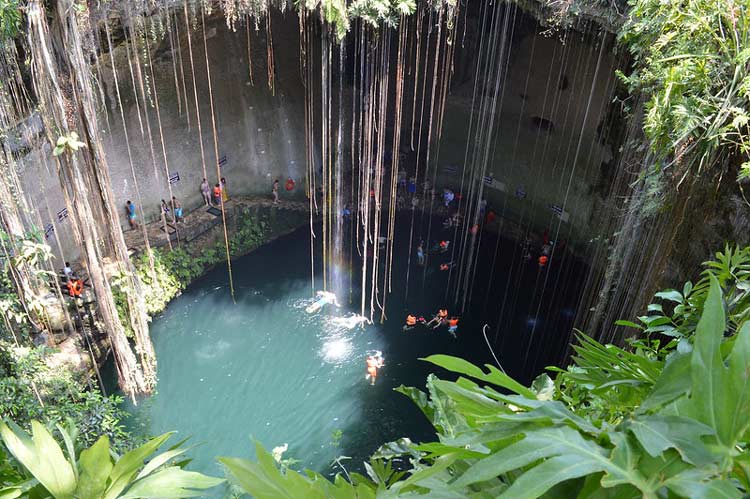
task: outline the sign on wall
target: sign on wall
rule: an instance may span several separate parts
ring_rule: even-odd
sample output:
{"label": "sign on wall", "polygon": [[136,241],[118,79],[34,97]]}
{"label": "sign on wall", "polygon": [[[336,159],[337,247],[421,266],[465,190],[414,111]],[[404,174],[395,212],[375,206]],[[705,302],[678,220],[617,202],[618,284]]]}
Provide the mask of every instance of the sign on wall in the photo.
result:
{"label": "sign on wall", "polygon": [[444,173],[450,175],[456,175],[458,172],[458,165],[452,164],[450,165],[445,165],[443,168]]}
{"label": "sign on wall", "polygon": [[67,218],[68,218],[68,212],[67,208],[63,208],[63,209],[57,212],[57,215],[58,221],[62,222],[63,221]]}
{"label": "sign on wall", "polygon": [[170,185],[173,185],[180,181],[180,179],[179,172],[175,171],[176,172],[171,173],[169,177],[169,181]]}
{"label": "sign on wall", "polygon": [[45,239],[49,239],[49,238],[53,233],[55,229],[54,230],[54,225],[50,223],[45,226],[44,231],[45,235]]}
{"label": "sign on wall", "polygon": [[227,164],[227,156],[225,155],[221,157],[220,156],[218,163],[219,167],[222,168]]}
{"label": "sign on wall", "polygon": [[560,206],[556,205],[548,205],[548,207],[558,218],[564,222],[568,222],[571,215]]}
{"label": "sign on wall", "polygon": [[527,196],[524,185],[519,185],[516,189],[515,194],[518,199],[525,199]]}

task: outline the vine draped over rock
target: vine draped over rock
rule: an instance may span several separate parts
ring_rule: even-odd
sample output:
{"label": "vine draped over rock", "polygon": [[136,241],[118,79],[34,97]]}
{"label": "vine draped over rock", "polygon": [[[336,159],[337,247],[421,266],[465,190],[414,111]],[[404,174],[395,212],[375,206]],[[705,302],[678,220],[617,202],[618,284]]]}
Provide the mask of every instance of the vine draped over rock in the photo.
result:
{"label": "vine draped over rock", "polygon": [[741,163],[740,179],[750,177],[750,0],[729,0],[718,2],[710,0],[633,0],[627,21],[620,35],[620,40],[633,56],[633,71],[628,75],[620,74],[632,93],[642,93],[647,102],[644,129],[657,160],[656,169],[671,169],[671,175],[679,184],[690,174],[698,175],[717,165],[724,171],[729,164]]}

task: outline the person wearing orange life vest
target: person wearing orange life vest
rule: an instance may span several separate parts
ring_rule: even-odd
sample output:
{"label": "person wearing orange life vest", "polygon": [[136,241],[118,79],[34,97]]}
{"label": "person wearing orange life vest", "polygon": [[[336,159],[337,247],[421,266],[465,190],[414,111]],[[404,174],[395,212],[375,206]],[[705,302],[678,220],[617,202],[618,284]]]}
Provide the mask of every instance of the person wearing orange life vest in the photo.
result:
{"label": "person wearing orange life vest", "polygon": [[295,186],[295,182],[294,181],[291,177],[288,177],[287,182],[286,180],[285,187],[286,191],[291,191],[293,190]]}
{"label": "person wearing orange life vest", "polygon": [[221,187],[219,183],[216,183],[213,189],[213,200],[215,205],[220,206],[222,203],[222,191]]}
{"label": "person wearing orange life vest", "polygon": [[444,253],[447,252],[447,251],[449,247],[450,241],[445,240],[441,240],[439,244],[439,247],[440,251]]}
{"label": "person wearing orange life vest", "polygon": [[541,255],[538,259],[538,264],[540,268],[540,269],[545,267],[547,264],[549,260],[548,256],[544,255]]}
{"label": "person wearing orange life vest", "polygon": [[459,320],[458,319],[457,317],[453,316],[447,321],[448,327],[448,331],[455,339]]}
{"label": "person wearing orange life vest", "polygon": [[67,287],[70,297],[77,298],[81,296],[83,289],[83,281],[80,279],[72,279],[67,282]]}
{"label": "person wearing orange life vest", "polygon": [[367,367],[367,372],[366,379],[369,379],[371,385],[374,385],[378,374],[378,370],[384,366],[384,359],[381,352],[378,351],[373,355],[368,356],[366,361]]}
{"label": "person wearing orange life vest", "polygon": [[443,324],[443,322],[447,319],[448,315],[447,309],[439,309],[438,313],[425,325],[428,326],[432,326],[433,329],[435,329]]}

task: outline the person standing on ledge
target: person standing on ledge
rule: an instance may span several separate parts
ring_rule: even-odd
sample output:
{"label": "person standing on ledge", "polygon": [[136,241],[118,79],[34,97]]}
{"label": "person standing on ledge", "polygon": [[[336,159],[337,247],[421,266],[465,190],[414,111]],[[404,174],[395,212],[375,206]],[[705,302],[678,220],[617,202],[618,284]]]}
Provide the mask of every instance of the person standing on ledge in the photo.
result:
{"label": "person standing on ledge", "polygon": [[222,204],[222,191],[221,187],[219,183],[217,183],[213,189],[213,196],[214,202],[217,206],[221,206]]}
{"label": "person standing on ledge", "polygon": [[226,184],[226,180],[223,176],[220,180],[220,184],[222,193],[222,200],[223,202],[227,202],[229,200],[227,188]]}
{"label": "person standing on ledge", "polygon": [[135,206],[129,199],[126,203],[126,207],[128,220],[131,229],[135,229],[138,225],[136,219],[136,211]]}
{"label": "person standing on ledge", "polygon": [[206,178],[203,178],[203,180],[200,186],[201,193],[206,206],[210,207],[211,205],[210,187],[208,182]]}
{"label": "person standing on ledge", "polygon": [[273,199],[273,204],[275,205],[279,204],[279,197],[278,193],[279,183],[278,179],[275,179],[273,185],[272,189]]}
{"label": "person standing on ledge", "polygon": [[175,219],[175,222],[178,223],[183,219],[183,211],[180,203],[174,195],[172,199],[171,203]]}

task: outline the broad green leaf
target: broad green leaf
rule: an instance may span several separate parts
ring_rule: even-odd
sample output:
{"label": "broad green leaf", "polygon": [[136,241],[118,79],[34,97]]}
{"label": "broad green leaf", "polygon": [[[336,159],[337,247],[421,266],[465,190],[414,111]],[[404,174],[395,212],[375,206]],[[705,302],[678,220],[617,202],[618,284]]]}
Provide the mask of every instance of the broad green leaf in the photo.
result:
{"label": "broad green leaf", "polygon": [[631,321],[625,320],[617,320],[616,322],[615,320],[615,325],[620,326],[633,328],[641,330],[644,328],[640,325]]}
{"label": "broad green leaf", "polygon": [[47,490],[56,499],[70,499],[76,487],[74,474],[69,462],[65,458],[61,449],[46,429],[38,422],[32,420],[32,436],[31,440],[20,428],[14,431],[4,423],[0,422],[0,434],[7,447],[16,458]]}
{"label": "broad green leaf", "polygon": [[671,402],[677,398],[686,395],[690,389],[691,385],[691,354],[675,354],[667,362],[661,374],[657,380],[651,393],[641,404],[637,411],[641,413],[655,409]]}
{"label": "broad green leaf", "polygon": [[672,477],[665,481],[664,485],[680,497],[685,497],[691,499],[739,499],[744,496],[732,483],[726,480],[720,480],[713,477],[713,470],[705,468],[693,468]]}
{"label": "broad green leaf", "polygon": [[141,446],[126,453],[116,462],[110,475],[110,484],[105,495],[104,499],[114,499],[118,497],[135,477],[137,472],[144,464],[145,460],[159,448],[173,433],[166,433],[150,440]]}
{"label": "broad green leaf", "polygon": [[578,432],[570,428],[564,427],[542,428],[538,430],[528,432],[523,439],[490,455],[474,464],[454,482],[453,488],[460,488],[488,480],[508,472],[522,468],[543,459],[558,456],[568,456],[574,460],[593,459],[599,463],[599,467],[590,471],[605,471],[608,460],[604,449],[593,442],[584,440]]}
{"label": "broad green leaf", "polygon": [[716,459],[701,440],[701,436],[715,434],[713,429],[692,419],[678,416],[644,415],[628,422],[627,427],[634,435],[644,449],[653,457],[660,456],[667,448],[673,448],[679,452],[683,460],[698,466],[705,465]]}
{"label": "broad green leaf", "polygon": [[556,456],[546,460],[525,473],[515,480],[509,488],[498,497],[512,499],[536,499],[554,486],[567,480],[584,476],[601,470],[601,464],[597,459],[576,458],[572,456]]}
{"label": "broad green leaf", "polygon": [[729,380],[725,374],[727,370],[721,356],[721,344],[725,329],[725,318],[720,285],[715,277],[711,275],[709,292],[705,302],[703,314],[696,328],[695,346],[691,359],[691,404],[699,420],[716,430],[718,439],[725,447],[732,447],[734,443],[733,427],[735,403],[729,398],[733,395],[731,387],[725,385]]}
{"label": "broad green leaf", "polygon": [[668,289],[655,293],[655,297],[670,301],[677,303],[683,303],[683,296],[680,292],[673,289]]}
{"label": "broad green leaf", "polygon": [[733,348],[728,360],[729,366],[726,385],[728,401],[731,408],[727,438],[734,444],[744,435],[750,425],[750,378],[750,322],[746,322],[741,328],[735,340]]}
{"label": "broad green leaf", "polygon": [[162,466],[172,459],[183,454],[189,450],[186,448],[175,448],[162,453],[151,459],[137,475],[135,479],[140,479],[148,475]]}
{"label": "broad green leaf", "polygon": [[76,490],[76,496],[80,499],[99,499],[104,493],[107,486],[107,480],[112,470],[113,466],[110,457],[109,441],[107,435],[101,437],[89,448],[81,452],[79,462],[80,470],[80,474],[78,486]]}
{"label": "broad green leaf", "polygon": [[227,457],[217,458],[228,470],[232,477],[242,489],[260,499],[278,497],[292,499],[290,495],[285,491],[283,481],[279,472],[274,473],[270,476],[267,476],[259,464],[243,459]]}
{"label": "broad green leaf", "polygon": [[408,387],[401,385],[398,387],[394,388],[395,391],[403,394],[410,398],[414,402],[431,423],[434,421],[434,407],[426,393],[414,387]]}
{"label": "broad green leaf", "polygon": [[462,374],[506,388],[518,394],[532,399],[536,397],[533,391],[525,387],[500,370],[493,366],[489,365],[484,365],[489,369],[489,374],[485,373],[478,367],[463,359],[446,355],[438,354],[421,359],[442,367],[447,370]]}
{"label": "broad green leaf", "polygon": [[125,494],[120,496],[120,499],[160,499],[194,497],[202,496],[205,490],[221,484],[224,480],[207,476],[200,473],[183,470],[175,466],[165,468],[135,482],[130,486]]}

